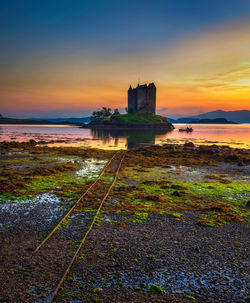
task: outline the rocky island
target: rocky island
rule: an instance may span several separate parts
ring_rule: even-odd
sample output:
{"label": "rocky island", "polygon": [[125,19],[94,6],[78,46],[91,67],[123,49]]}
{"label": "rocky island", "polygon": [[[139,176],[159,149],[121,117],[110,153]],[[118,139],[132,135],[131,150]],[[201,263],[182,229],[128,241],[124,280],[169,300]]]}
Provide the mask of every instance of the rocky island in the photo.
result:
{"label": "rocky island", "polygon": [[156,88],[153,82],[148,85],[147,84],[141,85],[138,84],[136,88],[129,87],[128,94],[128,101],[127,114],[120,114],[117,108],[112,112],[110,108],[103,107],[100,111],[93,112],[91,119],[91,122],[86,126],[93,128],[106,128],[129,129],[162,129],[171,131],[175,127],[164,117],[156,114]]}
{"label": "rocky island", "polygon": [[165,117],[158,115],[149,113],[145,114],[123,114],[125,115],[118,114],[112,115],[105,119],[94,119],[86,126],[93,128],[105,128],[128,129],[162,129],[172,131],[174,128],[173,124],[168,121]]}

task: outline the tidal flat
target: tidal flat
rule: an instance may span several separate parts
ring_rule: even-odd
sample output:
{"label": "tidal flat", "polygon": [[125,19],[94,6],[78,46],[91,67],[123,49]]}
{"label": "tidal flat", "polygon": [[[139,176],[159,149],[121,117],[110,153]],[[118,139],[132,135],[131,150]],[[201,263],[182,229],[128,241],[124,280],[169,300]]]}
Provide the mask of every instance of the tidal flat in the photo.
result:
{"label": "tidal flat", "polygon": [[[250,200],[250,153],[248,149],[231,148],[227,146],[195,146],[192,142],[181,145],[167,144],[160,146],[145,146],[131,149],[127,151],[116,183],[106,202],[98,219],[90,233],[56,298],[57,302],[249,302],[247,273],[248,259],[248,227]],[[96,211],[105,192],[106,185],[112,182],[112,174],[103,176],[103,183],[68,220],[53,243],[48,242],[46,249],[37,255],[33,253],[38,244],[42,241],[89,186],[93,183],[114,153],[113,151],[90,148],[64,147],[50,147],[38,145],[32,141],[23,143],[11,142],[0,142],[1,155],[0,166],[1,175],[0,200],[0,237],[1,241],[0,302],[47,302],[59,280],[68,261],[68,255],[73,253]],[[63,254],[58,254],[60,244],[68,250]]]}

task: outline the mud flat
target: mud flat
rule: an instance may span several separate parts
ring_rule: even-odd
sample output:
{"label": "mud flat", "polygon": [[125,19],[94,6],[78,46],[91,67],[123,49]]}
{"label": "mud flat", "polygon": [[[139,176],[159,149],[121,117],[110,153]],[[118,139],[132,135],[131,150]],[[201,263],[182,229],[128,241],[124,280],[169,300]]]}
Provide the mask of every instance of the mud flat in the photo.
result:
{"label": "mud flat", "polygon": [[[226,146],[194,146],[191,142],[183,145],[144,146],[127,151],[116,185],[104,206],[101,216],[89,236],[57,297],[55,302],[249,302],[247,280],[248,242],[248,227],[250,196],[250,151],[246,149],[233,149]],[[42,270],[43,258],[51,258],[51,266],[60,272],[64,264],[64,260],[54,256],[53,247],[48,247],[49,255],[34,256],[33,252],[36,247],[98,175],[114,152],[95,149],[47,147],[29,143],[0,143],[1,150],[0,231],[1,247],[0,302],[47,302],[53,290],[50,279],[60,280],[60,274],[49,276],[46,270]],[[81,237],[85,222],[95,213],[99,199],[97,191],[96,196],[79,215],[79,220],[73,235]],[[65,227],[62,239],[73,252],[78,244],[73,241]]]}

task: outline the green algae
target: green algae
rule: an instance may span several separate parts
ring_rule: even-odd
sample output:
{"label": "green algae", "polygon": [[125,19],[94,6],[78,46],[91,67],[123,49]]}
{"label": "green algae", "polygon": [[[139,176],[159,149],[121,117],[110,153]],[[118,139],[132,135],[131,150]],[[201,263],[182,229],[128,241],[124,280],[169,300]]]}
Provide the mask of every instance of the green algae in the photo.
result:
{"label": "green algae", "polygon": [[[1,175],[0,180],[2,184],[0,194],[0,203],[16,200],[27,200],[38,194],[53,190],[56,195],[60,196],[62,200],[66,200],[78,198],[80,194],[85,187],[80,187],[88,181],[94,180],[97,174],[106,162],[107,152],[95,150],[91,149],[87,150],[75,148],[50,148],[43,146],[34,146],[27,144],[21,144],[15,143],[15,145],[8,147],[8,152],[5,153],[5,158],[0,160],[0,165]],[[91,170],[93,165],[94,171]]]}
{"label": "green algae", "polygon": [[[168,179],[168,175],[158,168],[153,168],[146,172],[138,167],[134,168],[128,167],[123,171],[123,175],[116,187],[115,192],[115,198],[118,202],[115,211],[124,212],[133,215],[130,221],[134,223],[140,223],[144,221],[140,218],[136,218],[138,213],[149,215],[153,213],[162,214],[167,214],[174,219],[183,221],[183,212],[192,210],[201,213],[196,222],[200,225],[213,227],[222,225],[232,221],[241,222],[246,220],[249,216],[249,211],[246,206],[246,201],[250,200],[250,184],[246,181],[233,181],[222,183],[215,179],[213,181],[199,182],[183,182],[178,181],[174,183]],[[125,179],[125,173],[129,175]]]}
{"label": "green algae", "polygon": [[233,181],[233,182],[229,184],[225,184],[217,182],[215,182],[209,183],[211,182],[203,183],[183,183],[183,185],[186,185],[189,189],[189,191],[195,194],[199,194],[201,196],[216,198],[231,202],[234,201],[239,202],[244,201],[245,203],[246,199],[250,198],[250,183],[246,181]]}
{"label": "green algae", "polygon": [[55,174],[57,175],[52,175],[44,177],[43,176],[39,176],[35,177],[33,181],[27,185],[27,187],[26,191],[42,191],[55,188],[63,184],[67,183],[71,183],[71,181],[70,176],[69,176],[62,174]]}
{"label": "green algae", "polygon": [[157,293],[163,295],[165,294],[165,291],[160,287],[162,286],[156,285],[151,285],[148,291],[153,293]]}
{"label": "green algae", "polygon": [[17,201],[23,201],[28,200],[33,198],[33,195],[29,194],[23,194],[19,196],[16,196],[9,193],[4,194],[0,195],[0,203],[3,203]]}
{"label": "green algae", "polygon": [[59,230],[67,225],[71,222],[72,218],[69,216],[65,218],[62,222],[58,228]]}
{"label": "green algae", "polygon": [[146,257],[150,260],[155,260],[156,258],[156,256],[154,255],[150,255]]}
{"label": "green algae", "polygon": [[183,215],[184,214],[178,213],[171,213],[171,216],[174,218],[181,218]]}
{"label": "green algae", "polygon": [[194,297],[190,295],[185,295],[185,298],[192,301],[196,301],[195,297]]}
{"label": "green algae", "polygon": [[[101,224],[99,223],[105,220],[99,216],[96,218],[96,220],[94,224],[95,226],[99,226]],[[90,217],[89,219],[91,219]],[[87,218],[86,217],[86,219],[87,219]]]}
{"label": "green algae", "polygon": [[107,252],[105,251],[103,252],[99,252],[98,255],[103,258],[104,257],[106,256]]}
{"label": "green algae", "polygon": [[58,294],[60,296],[70,297],[79,299],[83,298],[87,298],[87,296],[88,295],[84,294],[73,292],[65,288],[61,287]]}
{"label": "green algae", "polygon": [[118,286],[123,287],[124,285],[124,283],[120,281],[118,281],[117,284]]}
{"label": "green algae", "polygon": [[[25,188],[18,189],[13,193],[7,193],[0,195],[0,204],[8,201],[17,200],[27,200],[33,197],[38,194],[53,190],[53,193],[58,196],[63,200],[67,200],[72,198],[78,198],[82,193],[86,185],[86,183],[92,180],[84,178],[79,178],[79,177],[68,172],[64,173],[60,173],[44,176],[39,175],[33,177],[30,181],[26,183]],[[23,178],[20,179],[23,180]]]}
{"label": "green algae", "polygon": [[148,213],[144,212],[138,213],[138,212],[134,214],[133,213],[133,218],[130,219],[130,222],[135,223],[141,223],[145,221],[148,217]]}
{"label": "green algae", "polygon": [[40,193],[46,192],[50,190],[53,190],[55,194],[63,198],[74,198],[79,195],[76,191],[78,185],[85,185],[86,180],[76,178],[69,174],[65,173],[56,174],[44,177],[45,176],[38,176],[34,177],[32,181],[28,183],[25,189],[20,190],[19,195],[12,196],[12,198],[25,200],[30,198]]}

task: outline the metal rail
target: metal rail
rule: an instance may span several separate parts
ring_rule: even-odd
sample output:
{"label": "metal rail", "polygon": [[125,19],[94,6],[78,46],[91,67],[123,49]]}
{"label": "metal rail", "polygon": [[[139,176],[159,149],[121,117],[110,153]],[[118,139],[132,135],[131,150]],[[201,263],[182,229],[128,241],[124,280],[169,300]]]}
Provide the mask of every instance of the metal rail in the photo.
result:
{"label": "metal rail", "polygon": [[83,194],[74,204],[71,208],[64,216],[51,232],[47,235],[44,239],[34,251],[34,253],[38,252],[40,249],[51,237],[62,225],[65,220],[69,217],[75,208],[80,202],[83,198],[95,185],[100,179],[104,173],[106,169],[110,164],[115,157],[117,155],[121,152],[119,151],[117,151],[103,168],[100,174],[97,178],[88,188]]}
{"label": "metal rail", "polygon": [[82,239],[80,244],[74,255],[69,264],[61,279],[52,295],[52,296],[48,302],[51,303],[55,298],[59,290],[62,285],[72,266],[83,245],[86,240],[86,239],[93,227],[99,215],[103,205],[105,201],[109,195],[118,177],[119,172],[126,153],[126,151],[125,151],[121,159],[115,174],[115,176],[106,194],[102,200],[96,213],[92,221],[92,222],[87,231]]}

